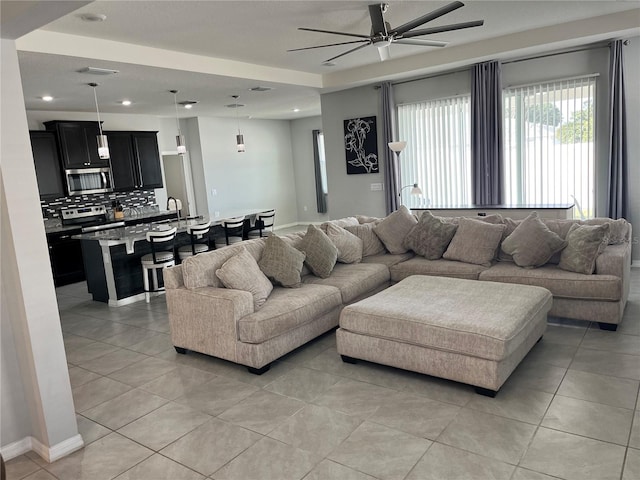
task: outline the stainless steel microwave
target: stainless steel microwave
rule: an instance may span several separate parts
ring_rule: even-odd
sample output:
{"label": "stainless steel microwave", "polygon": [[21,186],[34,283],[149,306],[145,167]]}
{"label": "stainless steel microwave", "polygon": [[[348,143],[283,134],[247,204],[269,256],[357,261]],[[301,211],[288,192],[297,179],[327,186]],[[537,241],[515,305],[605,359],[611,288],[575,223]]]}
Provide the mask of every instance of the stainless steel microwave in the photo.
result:
{"label": "stainless steel microwave", "polygon": [[66,181],[69,195],[76,195],[96,193],[107,193],[113,191],[113,181],[110,167],[103,167],[101,168],[71,169],[65,169]]}

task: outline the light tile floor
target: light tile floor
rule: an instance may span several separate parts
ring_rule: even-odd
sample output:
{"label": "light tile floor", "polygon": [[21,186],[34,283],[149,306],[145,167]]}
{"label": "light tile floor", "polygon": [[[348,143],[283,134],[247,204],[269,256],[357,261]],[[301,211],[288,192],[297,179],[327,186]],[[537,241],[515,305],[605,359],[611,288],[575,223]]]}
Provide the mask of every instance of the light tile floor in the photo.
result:
{"label": "light tile floor", "polygon": [[9,480],[193,479],[242,480],[491,479],[618,479],[640,479],[640,269],[634,269],[624,321],[617,332],[604,332],[587,323],[552,319],[542,342],[537,344],[494,399],[476,395],[471,387],[364,362],[354,365],[342,363],[335,349],[335,332],[330,332],[279,360],[264,376],[251,375],[241,366],[195,353],[176,355],[170,341],[166,304],[163,297],[115,309],[89,300],[83,283],[57,289],[60,313],[79,428],[86,444],[84,449],[49,465],[32,452],[12,460],[7,464]]}

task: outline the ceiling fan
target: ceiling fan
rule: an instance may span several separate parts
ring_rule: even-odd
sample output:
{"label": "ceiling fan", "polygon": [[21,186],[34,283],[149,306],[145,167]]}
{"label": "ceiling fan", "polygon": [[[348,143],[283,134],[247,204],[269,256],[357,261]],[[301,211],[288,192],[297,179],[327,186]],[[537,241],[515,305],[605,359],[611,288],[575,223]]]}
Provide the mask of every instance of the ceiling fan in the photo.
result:
{"label": "ceiling fan", "polygon": [[328,59],[323,63],[327,63],[370,45],[376,46],[382,61],[390,58],[390,44],[417,45],[435,47],[446,47],[447,42],[414,38],[426,35],[481,26],[485,24],[483,20],[473,21],[416,30],[413,29],[464,6],[461,1],[455,1],[449,4],[395,28],[391,28],[389,23],[384,20],[384,14],[388,8],[388,4],[384,3],[368,5],[371,22],[371,34],[367,35],[302,27],[297,30],[308,31],[340,35],[358,38],[357,40],[293,49],[288,52],[359,43],[361,44],[347,51]]}

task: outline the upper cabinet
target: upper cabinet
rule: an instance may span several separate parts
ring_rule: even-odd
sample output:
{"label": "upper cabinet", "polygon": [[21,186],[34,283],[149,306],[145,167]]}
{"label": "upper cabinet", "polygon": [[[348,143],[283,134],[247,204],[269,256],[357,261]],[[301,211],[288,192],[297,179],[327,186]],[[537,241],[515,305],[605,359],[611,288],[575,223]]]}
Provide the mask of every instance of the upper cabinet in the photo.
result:
{"label": "upper cabinet", "polygon": [[65,194],[65,190],[61,171],[55,132],[45,131],[30,131],[30,137],[37,179],[38,187],[41,199],[49,199],[63,197]]}
{"label": "upper cabinet", "polygon": [[157,131],[109,131],[105,133],[108,138],[114,184],[114,189],[119,191],[137,189],[163,188],[160,158],[157,141]]}
{"label": "upper cabinet", "polygon": [[100,134],[97,122],[91,121],[59,121],[58,120],[43,122],[47,130],[55,131],[57,135],[59,149],[62,165],[66,169],[90,168],[95,167],[109,167],[109,159],[100,159],[98,153],[97,136]]}

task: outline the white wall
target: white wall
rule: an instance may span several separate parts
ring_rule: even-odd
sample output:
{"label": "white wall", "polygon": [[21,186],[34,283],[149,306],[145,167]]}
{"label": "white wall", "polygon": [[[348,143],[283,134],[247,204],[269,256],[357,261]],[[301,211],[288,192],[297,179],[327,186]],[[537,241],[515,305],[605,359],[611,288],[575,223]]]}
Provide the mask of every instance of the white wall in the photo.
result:
{"label": "white wall", "polygon": [[297,201],[297,218],[300,223],[322,222],[329,219],[328,213],[317,213],[316,191],[314,157],[313,130],[322,130],[322,117],[310,117],[291,121],[291,137]]}
{"label": "white wall", "polygon": [[[14,356],[10,348],[2,353],[9,363],[2,371],[7,377],[2,379],[2,414],[14,415],[14,422],[2,422],[0,428],[0,445],[4,448],[16,442],[24,442],[23,436],[28,432],[29,447],[33,438],[38,444],[39,453],[50,460],[83,446],[78,432],[55,293],[49,262],[44,226],[42,222],[35,170],[31,149],[16,49],[13,40],[3,40],[1,46],[2,67],[1,76],[1,121],[2,125],[0,147],[1,246],[2,344],[8,341],[15,345]],[[30,419],[29,425],[24,421],[26,410]]]}
{"label": "white wall", "polygon": [[[202,158],[197,160],[195,155],[191,156],[194,180],[199,186],[195,188],[198,201],[198,213],[204,213],[199,206],[206,191],[208,213],[220,212],[221,216],[246,209],[276,208],[275,225],[283,225],[297,222],[296,193],[289,121],[273,120],[241,120],[241,130],[244,136],[246,152],[240,154],[236,150],[236,140],[237,128],[236,122],[225,118],[200,117],[188,124],[188,141],[196,145],[195,132],[196,124]],[[200,164],[203,179],[198,179]],[[217,191],[216,195],[212,195],[212,189]]]}

